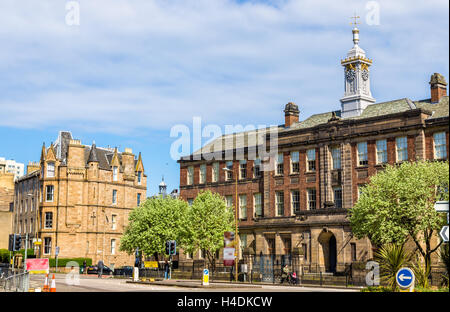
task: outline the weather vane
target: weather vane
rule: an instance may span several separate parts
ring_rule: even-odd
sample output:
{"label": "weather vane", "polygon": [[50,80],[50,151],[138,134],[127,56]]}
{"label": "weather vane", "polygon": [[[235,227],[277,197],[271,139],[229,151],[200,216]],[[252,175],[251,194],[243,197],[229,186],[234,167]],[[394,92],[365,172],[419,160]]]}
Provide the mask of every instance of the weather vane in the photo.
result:
{"label": "weather vane", "polygon": [[350,22],[350,25],[353,25],[351,24],[355,25],[356,28],[356,24],[357,25],[361,23],[357,22],[357,19],[361,18],[360,17],[356,15],[356,11],[355,13],[355,16],[349,18],[355,19],[354,20],[354,22]]}

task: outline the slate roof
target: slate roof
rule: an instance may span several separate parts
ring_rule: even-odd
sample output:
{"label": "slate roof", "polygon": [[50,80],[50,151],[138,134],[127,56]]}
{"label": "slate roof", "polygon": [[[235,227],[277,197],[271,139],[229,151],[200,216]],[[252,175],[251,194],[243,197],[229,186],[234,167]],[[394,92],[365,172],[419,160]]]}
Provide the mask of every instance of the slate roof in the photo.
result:
{"label": "slate roof", "polygon": [[[432,114],[428,119],[440,118],[449,116],[449,96],[443,96],[439,103],[431,103],[431,99],[427,99],[418,101],[413,101],[407,98],[405,98],[379,103],[368,105],[360,116],[345,118],[342,120],[355,119],[362,119],[404,112],[419,108],[432,112]],[[264,139],[264,135],[268,129],[258,130],[258,134],[255,139],[254,131],[243,132],[225,135],[211,142],[193,153],[193,156],[204,152],[208,153],[215,144],[220,144],[220,139],[222,142],[222,150],[227,150],[235,148],[239,148],[257,146]],[[315,114],[302,121],[297,122],[293,124],[288,128],[284,128],[284,124],[278,127],[279,131],[284,132],[315,127],[321,124],[326,124],[333,115],[333,111]],[[236,143],[229,139],[232,137],[244,138],[243,142]],[[340,110],[334,112],[338,118],[341,114]]]}

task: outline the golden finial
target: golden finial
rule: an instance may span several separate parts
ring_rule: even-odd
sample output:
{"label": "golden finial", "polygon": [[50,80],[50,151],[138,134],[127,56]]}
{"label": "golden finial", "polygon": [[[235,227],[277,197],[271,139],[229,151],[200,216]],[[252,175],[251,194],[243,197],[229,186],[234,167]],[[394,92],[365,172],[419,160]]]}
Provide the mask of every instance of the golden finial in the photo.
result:
{"label": "golden finial", "polygon": [[360,17],[356,15],[356,11],[355,14],[355,16],[349,18],[354,19],[354,21],[349,23],[351,24],[349,25],[355,25],[356,28],[356,25],[361,24],[356,20],[360,18]]}

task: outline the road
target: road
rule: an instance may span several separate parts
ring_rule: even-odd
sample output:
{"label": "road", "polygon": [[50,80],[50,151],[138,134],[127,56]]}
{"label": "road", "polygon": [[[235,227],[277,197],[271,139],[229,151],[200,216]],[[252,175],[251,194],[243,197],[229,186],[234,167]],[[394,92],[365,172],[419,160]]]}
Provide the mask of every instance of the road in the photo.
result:
{"label": "road", "polygon": [[[263,285],[259,288],[196,288],[159,285],[137,284],[125,283],[132,279],[110,278],[97,278],[97,276],[89,276],[80,275],[77,284],[70,280],[65,279],[69,276],[65,274],[55,274],[56,292],[156,292],[160,291],[165,292],[206,292],[210,291],[217,292],[279,292],[356,292],[359,290],[351,289],[345,289],[310,287],[297,287],[270,285]],[[30,277],[30,288],[44,287],[45,275],[37,274]],[[48,283],[51,285],[51,278]],[[50,279],[53,274],[50,274]]]}

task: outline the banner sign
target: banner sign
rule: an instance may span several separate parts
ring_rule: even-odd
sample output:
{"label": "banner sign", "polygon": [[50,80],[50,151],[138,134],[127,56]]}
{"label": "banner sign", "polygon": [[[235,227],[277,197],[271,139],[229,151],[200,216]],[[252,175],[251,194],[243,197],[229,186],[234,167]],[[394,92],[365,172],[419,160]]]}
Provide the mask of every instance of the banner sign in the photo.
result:
{"label": "banner sign", "polygon": [[231,248],[228,247],[224,248],[223,256],[224,262],[224,266],[232,266],[234,265],[235,253],[235,248]]}
{"label": "banner sign", "polygon": [[44,258],[40,259],[27,259],[26,263],[26,267],[27,271],[31,274],[48,274],[49,272],[49,259],[47,258]]}
{"label": "banner sign", "polygon": [[235,238],[234,232],[224,232],[224,244],[225,248],[230,247],[234,247],[235,242],[234,238]]}

